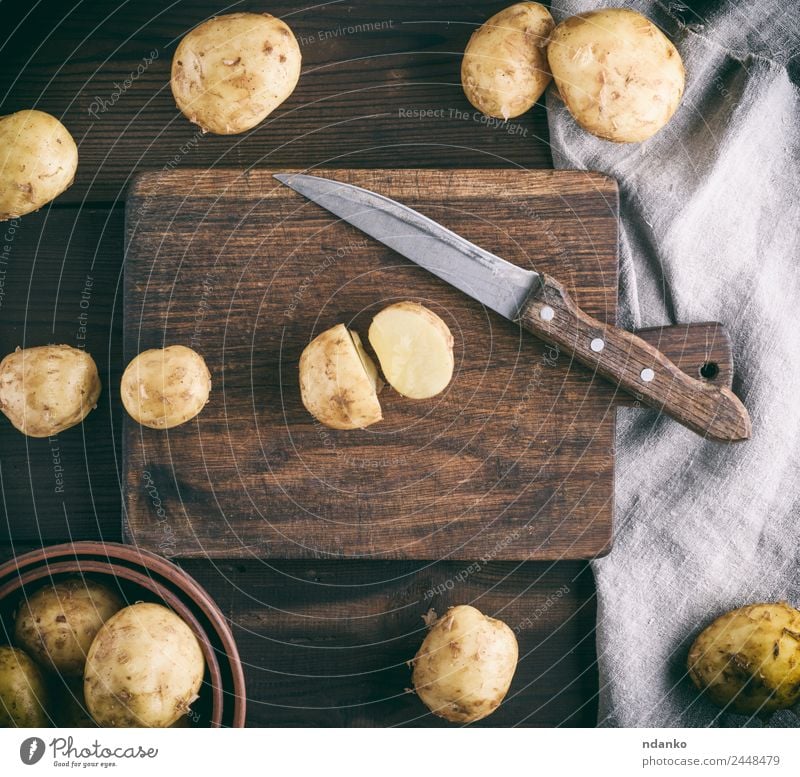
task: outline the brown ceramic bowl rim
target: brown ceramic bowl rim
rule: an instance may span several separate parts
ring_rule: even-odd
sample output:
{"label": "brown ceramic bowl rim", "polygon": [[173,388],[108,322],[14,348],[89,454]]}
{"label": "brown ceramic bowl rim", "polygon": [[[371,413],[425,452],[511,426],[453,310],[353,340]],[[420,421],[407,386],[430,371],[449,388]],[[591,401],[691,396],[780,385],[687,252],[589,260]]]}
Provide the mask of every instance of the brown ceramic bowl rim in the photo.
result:
{"label": "brown ceramic bowl rim", "polygon": [[106,575],[127,580],[155,594],[160,598],[184,620],[198,639],[211,680],[212,709],[210,724],[212,728],[220,728],[223,710],[222,683],[221,671],[213,648],[204,629],[189,608],[173,593],[156,580],[134,569],[99,560],[86,559],[82,560],[63,561],[45,565],[38,565],[19,574],[0,586],[0,602],[26,586],[57,575],[72,575],[89,573]]}
{"label": "brown ceramic bowl rim", "polygon": [[186,594],[203,613],[212,625],[222,645],[230,666],[233,688],[233,714],[230,725],[235,728],[244,727],[246,715],[246,694],[243,668],[236,643],[228,623],[215,601],[189,574],[171,561],[152,552],[130,545],[115,542],[80,541],[42,547],[14,557],[0,566],[0,581],[9,574],[20,574],[25,567],[65,556],[99,556],[107,560],[111,558],[130,563],[156,573]]}

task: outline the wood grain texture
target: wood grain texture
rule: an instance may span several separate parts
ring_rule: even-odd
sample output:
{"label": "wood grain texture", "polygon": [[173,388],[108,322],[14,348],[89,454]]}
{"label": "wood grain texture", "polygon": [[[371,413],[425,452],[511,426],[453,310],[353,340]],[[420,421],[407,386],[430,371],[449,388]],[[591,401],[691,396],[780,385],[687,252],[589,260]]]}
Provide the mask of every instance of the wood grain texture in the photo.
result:
{"label": "wood grain texture", "polygon": [[[595,602],[591,570],[581,562],[547,563],[363,561],[280,561],[187,559],[178,562],[214,599],[231,626],[246,673],[247,726],[360,727],[387,726],[453,726],[430,714],[414,694],[407,693],[411,672],[406,663],[416,652],[425,634],[422,617],[430,608],[441,614],[451,605],[469,603],[507,622],[515,632],[520,648],[520,661],[506,701],[493,715],[475,725],[483,727],[593,726],[596,716],[597,679],[594,644]],[[9,548],[0,544],[0,564],[11,557]],[[20,544],[15,552],[24,553],[34,548]]]}
{"label": "wood grain texture", "polygon": [[453,727],[428,712],[416,695],[407,692],[411,673],[406,663],[415,654],[426,632],[421,616],[432,608],[439,614],[455,604],[469,603],[507,622],[516,633],[521,657],[507,699],[494,714],[475,725],[483,727],[536,726],[592,726],[596,715],[596,671],[594,653],[594,601],[590,569],[582,564],[447,562],[424,564],[409,562],[294,561],[258,562],[184,560],[179,563],[206,587],[230,619],[245,668],[248,697],[247,726],[418,726]]}
{"label": "wood grain texture", "polygon": [[[194,346],[207,360],[213,376],[212,399],[197,420],[166,433],[145,429],[125,419],[126,536],[132,541],[170,555],[356,558],[562,559],[594,557],[609,548],[613,507],[613,426],[616,389],[576,363],[326,212],[273,181],[268,171],[212,171],[146,175],[136,180],[126,207],[125,360],[146,348],[178,343]],[[616,186],[603,176],[584,173],[461,171],[338,171],[335,177],[388,195],[413,206],[509,260],[564,277],[582,306],[600,319],[613,321],[616,313]],[[341,321],[363,333],[380,307],[403,298],[422,302],[444,317],[456,339],[456,374],[446,393],[424,402],[405,400],[386,388],[381,395],[384,421],[364,431],[339,432],[322,427],[302,408],[296,367],[303,348],[318,333]],[[676,345],[708,343],[709,327],[693,338],[677,332]]]}
{"label": "wood grain texture", "polygon": [[[235,139],[200,137],[173,105],[167,82],[170,56],[181,34],[221,8],[210,0],[109,4],[100,0],[44,0],[35,4],[2,3],[4,67],[0,68],[0,95],[5,113],[35,106],[62,118],[80,144],[81,161],[76,182],[55,204],[22,219],[3,278],[7,292],[0,306],[0,334],[4,349],[53,341],[74,342],[85,276],[96,259],[97,276],[88,319],[90,346],[109,392],[115,392],[122,366],[121,331],[122,209],[87,210],[87,205],[121,203],[128,184],[137,171],[216,164],[244,167],[391,166],[494,166],[552,167],[543,104],[506,126],[479,123],[463,95],[457,78],[463,44],[475,28],[507,2],[386,3],[381,0],[308,6],[277,0],[269,8],[312,41],[302,43],[304,71],[298,92],[261,127]],[[401,650],[390,641],[361,651],[384,671],[360,678],[339,678],[355,626],[346,622],[312,621],[306,614],[346,613],[370,596],[397,604],[406,585],[416,591],[414,569],[443,581],[457,577],[465,564],[412,565],[408,562],[270,562],[182,561],[215,596],[234,621],[249,673],[250,725],[385,725],[395,703],[412,705],[413,699],[391,700],[391,692],[407,677],[391,666],[416,649],[416,638],[406,637]],[[26,541],[38,545],[78,538],[120,539],[120,414],[118,401],[104,392],[100,406],[83,425],[58,435],[67,496],[55,491],[54,455],[47,441],[29,441],[0,419],[2,557]],[[505,705],[486,725],[502,719],[505,725],[594,725],[597,684],[593,645],[594,593],[587,568],[583,574],[532,632],[533,659],[525,659],[511,691],[521,690],[512,716]],[[571,578],[578,564],[494,564],[515,571],[500,588],[494,575],[478,577],[473,592],[453,593],[453,603],[497,591],[494,607],[530,602],[529,617]],[[117,89],[155,48],[157,61],[121,95]],[[388,21],[393,25],[336,35],[353,25]],[[397,634],[396,621],[386,614],[382,633]],[[243,2],[236,9],[262,11],[261,3]],[[692,345],[679,335],[675,343],[685,354]],[[373,586],[376,567],[386,586]],[[416,609],[406,622],[418,626]],[[97,99],[101,108],[94,116],[89,111]],[[293,607],[299,615],[283,617]]]}
{"label": "wood grain texture", "polygon": [[97,362],[102,388],[97,408],[79,425],[48,439],[30,439],[18,432],[0,415],[0,505],[4,514],[0,522],[0,541],[48,543],[72,539],[120,539],[121,409],[117,395],[121,373],[123,210],[65,208],[36,213],[0,226],[0,245],[9,247],[0,261],[0,358],[16,348],[62,343],[87,350]]}
{"label": "wood grain texture", "polygon": [[181,166],[382,167],[518,165],[527,168],[552,167],[544,101],[523,116],[506,123],[485,120],[467,101],[460,84],[460,63],[470,34],[504,3],[432,3],[421,0],[389,4],[376,2],[316,4],[304,7],[288,0],[272,0],[265,9],[289,23],[298,41],[303,58],[300,82],[291,97],[252,131],[233,137],[204,135],[177,110],[169,85],[171,60],[181,36],[209,17],[232,11],[264,12],[264,3],[247,0],[228,7],[212,0],[174,0],[166,4],[149,1],[111,5],[101,0],[44,0],[35,4],[3,3],[4,29],[15,32],[5,47],[0,89],[4,113],[35,106],[62,119],[79,144],[80,163],[75,183],[57,203],[119,202],[135,172]]}
{"label": "wood grain texture", "polygon": [[736,442],[748,439],[751,432],[751,422],[746,408],[728,387],[714,385],[699,375],[688,375],[659,350],[635,334],[597,320],[577,305],[561,282],[543,273],[541,282],[520,311],[519,322],[524,328],[572,356],[645,404],[669,415],[701,436],[720,442]]}

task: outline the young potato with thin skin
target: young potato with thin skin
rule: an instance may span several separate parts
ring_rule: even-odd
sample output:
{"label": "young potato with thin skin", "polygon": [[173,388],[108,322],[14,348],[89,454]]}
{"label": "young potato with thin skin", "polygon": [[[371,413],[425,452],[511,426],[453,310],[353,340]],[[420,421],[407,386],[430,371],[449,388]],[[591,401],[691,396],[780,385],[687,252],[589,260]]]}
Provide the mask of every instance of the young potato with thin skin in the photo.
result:
{"label": "young potato with thin skin", "polygon": [[172,64],[171,87],[177,106],[187,118],[207,132],[224,135],[241,133],[254,127],[290,96],[300,77],[301,53],[291,29],[282,21],[266,13],[234,13],[210,19],[187,34],[177,47]]}
{"label": "young potato with thin skin", "polygon": [[46,686],[42,673],[30,657],[22,650],[8,646],[0,646],[0,728],[17,727],[23,728],[32,727],[45,727],[49,725],[49,719],[46,709],[48,702]]}
{"label": "young potato with thin skin", "polygon": [[416,302],[405,301],[385,307],[374,317],[369,330],[368,339],[377,357],[385,379],[399,394],[412,399],[424,399],[432,397],[444,390],[451,381],[454,368],[453,337],[445,322],[431,310]]}
{"label": "young potato with thin skin", "polygon": [[61,122],[52,115],[36,110],[23,110],[0,118],[0,221],[15,218],[37,210],[65,191],[73,182],[78,162],[78,150],[73,138]]}
{"label": "young potato with thin skin", "polygon": [[130,362],[123,374],[121,385],[121,399],[126,410],[133,419],[145,426],[155,429],[169,429],[189,421],[200,413],[208,401],[211,388],[211,375],[202,357],[192,349],[181,345],[174,345],[161,349],[151,349],[142,352]]}
{"label": "young potato with thin skin", "polygon": [[205,665],[201,649],[195,635],[182,619],[164,606],[151,603],[138,603],[125,608],[110,618],[99,631],[89,651],[84,678],[84,695],[89,714],[102,727],[141,727],[164,728],[169,727],[190,711],[190,706],[197,697],[202,683]]}
{"label": "young potato with thin skin", "polygon": [[66,345],[49,345],[22,349],[18,348],[0,362],[0,408],[17,430],[29,436],[38,438],[49,437],[78,424],[96,407],[101,388],[97,367],[93,359],[86,351]]}
{"label": "young potato with thin skin", "polygon": [[551,80],[545,49],[548,37],[555,26],[549,11],[539,3],[523,2],[512,5],[494,15],[473,33],[467,45],[461,67],[461,80],[466,97],[474,107],[486,115],[506,120],[523,114],[535,104]]}
{"label": "young potato with thin skin", "polygon": [[379,387],[376,367],[364,350],[356,333],[348,331],[344,324],[338,324],[319,335],[306,346],[300,358],[299,367],[301,398],[308,412],[326,426],[341,430],[364,428],[383,419],[377,393]]}
{"label": "young potato with thin skin", "polygon": [[776,710],[790,708],[800,701],[800,612],[785,602],[754,604],[733,610],[719,617],[699,635],[690,649],[688,657],[688,670],[693,682],[716,705],[743,714],[767,714]]}
{"label": "young potato with thin skin", "polygon": [[471,723],[486,717],[497,709],[508,692],[518,662],[518,644],[513,631],[502,621],[485,616],[475,608],[465,604],[451,608],[434,623],[412,662],[413,669],[412,680],[416,693],[431,712],[452,722]]}
{"label": "young potato with thin skin", "polygon": [[21,603],[15,622],[15,642],[22,647],[43,666],[48,666],[63,676],[74,677],[82,675],[88,651],[95,636],[105,621],[124,606],[119,596],[106,586],[89,579],[73,578],[43,587]]}
{"label": "young potato with thin skin", "polygon": [[670,40],[649,19],[634,11],[623,8],[608,8],[580,14],[562,21],[552,33],[547,50],[549,65],[561,97],[578,124],[591,133],[614,142],[641,142],[652,136],[666,124],[677,109],[684,91],[685,75],[680,54]]}

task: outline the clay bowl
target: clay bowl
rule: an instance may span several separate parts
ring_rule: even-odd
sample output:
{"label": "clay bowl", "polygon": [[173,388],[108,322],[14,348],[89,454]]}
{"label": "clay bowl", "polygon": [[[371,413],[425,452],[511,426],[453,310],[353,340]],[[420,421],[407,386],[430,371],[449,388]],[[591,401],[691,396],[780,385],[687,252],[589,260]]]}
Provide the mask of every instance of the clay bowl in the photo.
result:
{"label": "clay bowl", "polygon": [[184,619],[197,636],[204,654],[207,670],[199,700],[193,705],[194,721],[192,725],[216,727],[242,727],[245,721],[246,707],[243,669],[231,631],[223,615],[211,597],[185,572],[174,564],[152,553],[117,543],[79,542],[46,547],[16,557],[0,566],[0,621],[8,639],[12,633],[11,620],[19,600],[51,580],[82,574],[102,580],[120,592],[127,602],[153,601],[165,604]]}

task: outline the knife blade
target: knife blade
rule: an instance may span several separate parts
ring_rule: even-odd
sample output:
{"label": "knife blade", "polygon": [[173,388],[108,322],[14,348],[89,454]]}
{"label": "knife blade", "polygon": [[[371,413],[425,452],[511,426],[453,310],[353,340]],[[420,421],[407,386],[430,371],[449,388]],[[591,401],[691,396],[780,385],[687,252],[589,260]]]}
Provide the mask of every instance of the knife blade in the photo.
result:
{"label": "knife blade", "polygon": [[514,320],[535,284],[541,279],[539,274],[513,264],[472,243],[431,219],[404,205],[384,196],[359,187],[316,176],[274,174],[275,178],[317,204],[346,221],[506,318]]}
{"label": "knife blade", "polygon": [[730,390],[687,375],[658,350],[634,334],[595,319],[580,309],[561,283],[546,274],[521,268],[478,246],[416,210],[370,190],[328,178],[303,174],[274,174],[277,180],[364,232],[506,318],[513,321],[546,342],[556,345],[641,401],[664,412],[697,433],[720,442],[748,440],[752,426],[746,408]]}

